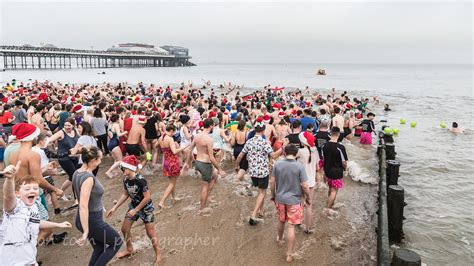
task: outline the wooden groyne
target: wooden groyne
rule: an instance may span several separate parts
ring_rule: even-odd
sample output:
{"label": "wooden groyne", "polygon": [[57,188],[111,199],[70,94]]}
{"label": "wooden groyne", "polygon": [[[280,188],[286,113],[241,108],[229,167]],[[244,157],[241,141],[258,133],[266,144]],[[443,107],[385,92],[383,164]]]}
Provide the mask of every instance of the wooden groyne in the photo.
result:
{"label": "wooden groyne", "polygon": [[381,265],[386,266],[390,265],[403,266],[416,266],[421,265],[421,259],[419,255],[413,251],[401,248],[397,249],[393,252],[393,257],[390,256],[390,243],[397,244],[401,243],[403,236],[403,222],[404,218],[403,213],[406,204],[404,200],[404,188],[398,184],[400,162],[396,160],[396,154],[394,142],[392,136],[384,134],[382,130],[379,133],[379,143],[377,151],[379,162],[379,193],[378,202],[379,200],[377,235],[378,235],[377,244],[377,265]]}
{"label": "wooden groyne", "polygon": [[182,56],[165,53],[128,52],[112,51],[86,50],[59,48],[28,47],[18,46],[0,46],[0,57],[3,57],[3,69],[8,70],[31,69],[61,69],[84,68],[108,68],[131,67],[172,67],[195,66],[189,60],[191,56]]}

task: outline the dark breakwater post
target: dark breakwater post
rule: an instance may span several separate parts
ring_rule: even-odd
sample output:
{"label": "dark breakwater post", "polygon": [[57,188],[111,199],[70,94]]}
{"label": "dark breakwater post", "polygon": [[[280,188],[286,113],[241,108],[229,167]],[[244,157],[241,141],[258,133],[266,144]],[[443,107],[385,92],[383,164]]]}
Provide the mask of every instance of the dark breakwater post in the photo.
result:
{"label": "dark breakwater post", "polygon": [[383,138],[380,138],[379,141],[379,174],[380,178],[379,183],[378,212],[377,241],[377,261],[378,265],[390,265],[390,255],[389,244],[388,223],[387,200],[386,177],[386,161],[385,142]]}
{"label": "dark breakwater post", "polygon": [[403,224],[404,216],[403,216],[405,204],[404,199],[404,187],[397,185],[390,185],[388,189],[388,200],[387,198],[388,205],[387,212],[388,210],[389,230],[389,238],[390,242],[401,243],[403,236]]}
{"label": "dark breakwater post", "polygon": [[377,235],[378,233],[377,244],[377,265],[415,266],[421,265],[421,258],[417,253],[406,249],[396,249],[393,256],[390,260],[390,243],[400,243],[403,238],[403,232],[404,208],[406,204],[404,200],[404,188],[398,185],[400,162],[396,160],[395,146],[393,136],[384,134],[381,130],[379,133],[379,144],[377,150],[377,154],[379,161],[379,201]]}
{"label": "dark breakwater post", "polygon": [[421,264],[421,259],[419,255],[417,253],[407,249],[399,249],[395,250],[392,262],[392,266],[420,266]]}
{"label": "dark breakwater post", "polygon": [[391,185],[397,185],[398,183],[399,174],[400,162],[396,160],[388,160],[387,163],[387,168],[386,172],[387,178],[387,185],[388,189]]}

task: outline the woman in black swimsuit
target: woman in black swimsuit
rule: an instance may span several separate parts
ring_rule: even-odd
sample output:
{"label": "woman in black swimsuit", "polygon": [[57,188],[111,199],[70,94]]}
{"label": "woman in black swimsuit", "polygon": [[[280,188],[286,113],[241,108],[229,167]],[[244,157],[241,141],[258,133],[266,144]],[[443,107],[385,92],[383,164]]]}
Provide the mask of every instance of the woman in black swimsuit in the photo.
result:
{"label": "woman in black swimsuit", "polygon": [[[231,140],[231,144],[233,145],[233,155],[235,159],[238,157],[242,150],[245,144],[247,137],[247,132],[245,129],[246,123],[243,119],[241,120],[240,120],[237,127],[238,131],[234,133]],[[237,180],[242,181],[245,174],[248,168],[248,162],[245,156],[244,156],[240,162],[239,166],[239,170],[237,174]]]}

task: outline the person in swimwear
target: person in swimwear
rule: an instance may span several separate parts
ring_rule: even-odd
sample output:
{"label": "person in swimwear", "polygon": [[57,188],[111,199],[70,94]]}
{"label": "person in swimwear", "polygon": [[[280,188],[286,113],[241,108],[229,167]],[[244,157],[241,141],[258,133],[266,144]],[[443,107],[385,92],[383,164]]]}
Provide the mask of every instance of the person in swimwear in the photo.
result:
{"label": "person in swimwear", "polygon": [[282,147],[283,143],[283,139],[290,134],[291,134],[291,129],[287,122],[283,117],[284,116],[278,115],[280,116],[280,120],[278,124],[275,127],[276,137],[275,135],[275,140],[272,147],[274,151],[276,151]]}
{"label": "person in swimwear", "polygon": [[[240,120],[237,127],[237,131],[233,133],[231,141],[231,145],[233,145],[233,154],[235,160],[238,156],[241,152],[246,142],[248,133],[246,129],[245,130],[246,124],[245,120]],[[237,173],[236,178],[237,180],[242,181],[246,172],[248,168],[248,162],[244,156],[241,161],[239,165],[239,169]]]}
{"label": "person in swimwear", "polygon": [[182,151],[189,148],[189,146],[179,148],[179,144],[174,141],[173,137],[176,132],[176,128],[173,124],[169,124],[166,128],[166,133],[159,139],[158,144],[163,154],[163,164],[162,168],[164,176],[169,178],[169,184],[165,191],[163,196],[158,204],[158,210],[161,210],[164,206],[166,200],[171,194],[174,205],[179,199],[176,196],[176,182],[181,172],[180,160],[178,154]]}
{"label": "person in swimwear", "polygon": [[[197,171],[201,173],[203,182],[200,198],[200,211],[201,211],[208,206],[208,198],[213,188],[217,181],[218,175],[224,176],[225,173],[214,156],[213,147],[213,139],[210,135],[212,132],[214,127],[214,123],[212,119],[205,119],[203,122],[203,130],[195,136],[191,145],[191,151],[195,146],[197,150],[196,160],[194,162],[194,166]],[[189,167],[194,157],[190,155],[186,164],[185,169]]]}
{"label": "person in swimwear", "polygon": [[449,131],[453,133],[461,134],[465,131],[463,129],[459,127],[457,122],[453,122],[452,124],[452,128],[449,129]]}
{"label": "person in swimwear", "polygon": [[144,153],[143,151],[147,152],[146,151],[147,147],[145,137],[145,132],[146,134],[144,127],[143,127],[146,121],[145,117],[141,116],[138,119],[136,124],[131,128],[129,133],[128,136],[126,145],[126,152],[130,155],[134,155],[139,158]]}

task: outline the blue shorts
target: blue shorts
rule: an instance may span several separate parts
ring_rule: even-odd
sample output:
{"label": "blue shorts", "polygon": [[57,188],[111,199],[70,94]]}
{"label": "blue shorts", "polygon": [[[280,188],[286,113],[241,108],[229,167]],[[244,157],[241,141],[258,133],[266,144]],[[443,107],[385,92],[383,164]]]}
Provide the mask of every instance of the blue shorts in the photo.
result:
{"label": "blue shorts", "polygon": [[4,160],[4,156],[5,148],[1,147],[0,150],[0,162],[3,162]]}

